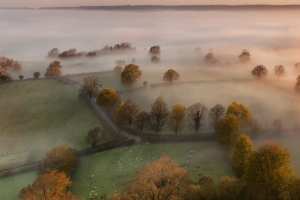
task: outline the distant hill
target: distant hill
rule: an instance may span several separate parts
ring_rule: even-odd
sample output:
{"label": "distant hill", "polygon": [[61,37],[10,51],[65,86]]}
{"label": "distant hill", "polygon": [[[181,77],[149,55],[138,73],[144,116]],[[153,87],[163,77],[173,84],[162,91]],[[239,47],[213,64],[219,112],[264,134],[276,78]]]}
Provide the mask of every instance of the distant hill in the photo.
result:
{"label": "distant hill", "polygon": [[255,10],[298,10],[300,9],[300,5],[181,5],[177,6],[159,5],[137,5],[133,6],[127,5],[123,5],[121,6],[91,6],[69,7],[49,7],[39,8],[42,9],[70,9],[91,10],[95,10],[128,11],[152,11],[161,10],[194,11],[199,11],[220,10],[236,10],[236,11]]}

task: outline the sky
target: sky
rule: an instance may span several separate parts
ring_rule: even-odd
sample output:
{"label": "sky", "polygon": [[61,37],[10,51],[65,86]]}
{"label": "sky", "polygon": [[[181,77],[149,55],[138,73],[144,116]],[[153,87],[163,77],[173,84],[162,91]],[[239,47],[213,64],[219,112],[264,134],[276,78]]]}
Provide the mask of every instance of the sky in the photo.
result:
{"label": "sky", "polygon": [[108,0],[110,1],[104,0],[62,0],[64,1],[58,0],[9,0],[11,1],[5,0],[0,0],[0,7],[30,7],[34,8],[45,7],[65,7],[84,6],[82,5],[89,6],[114,5],[203,5],[220,4],[220,5],[224,4],[228,5],[255,4],[270,4],[274,5],[283,4],[300,4],[300,0],[241,0],[183,0]]}

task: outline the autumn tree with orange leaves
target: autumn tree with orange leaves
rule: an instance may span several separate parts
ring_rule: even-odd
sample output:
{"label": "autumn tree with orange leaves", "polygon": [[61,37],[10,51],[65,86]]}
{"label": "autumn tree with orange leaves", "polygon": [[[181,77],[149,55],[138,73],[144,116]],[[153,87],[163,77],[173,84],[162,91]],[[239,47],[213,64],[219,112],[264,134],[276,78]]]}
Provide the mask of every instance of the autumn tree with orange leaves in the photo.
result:
{"label": "autumn tree with orange leaves", "polygon": [[179,167],[177,163],[168,155],[162,157],[156,162],[150,164],[146,163],[141,171],[135,174],[133,180],[127,183],[123,192],[115,196],[116,199],[121,196],[121,199],[125,200],[140,199],[149,199],[153,200],[168,199],[175,199],[187,179],[187,170]]}
{"label": "autumn tree with orange leaves", "polygon": [[47,152],[45,159],[42,162],[39,167],[39,174],[44,174],[48,173],[53,170],[55,170],[59,172],[64,172],[69,176],[73,168],[77,166],[78,162],[78,160],[74,150],[67,146],[61,146],[59,147],[53,148],[51,151]]}
{"label": "autumn tree with orange leaves", "polygon": [[63,172],[52,171],[49,173],[41,175],[34,181],[32,185],[29,185],[21,190],[19,194],[19,199],[22,200],[48,200],[52,199],[59,200],[78,200],[79,198],[75,196],[71,193],[68,191],[68,187],[70,187],[71,183],[70,178]]}

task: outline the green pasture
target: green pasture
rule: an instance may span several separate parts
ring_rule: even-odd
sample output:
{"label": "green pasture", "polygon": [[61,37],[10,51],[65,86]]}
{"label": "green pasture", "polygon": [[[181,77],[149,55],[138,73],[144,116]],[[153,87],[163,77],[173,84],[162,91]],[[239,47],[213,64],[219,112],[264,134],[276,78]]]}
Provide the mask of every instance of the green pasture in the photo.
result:
{"label": "green pasture", "polygon": [[0,169],[2,169],[10,166],[19,165],[24,163],[30,159],[30,151],[26,151],[26,152],[19,153],[11,155],[5,155],[0,157]]}
{"label": "green pasture", "polygon": [[86,198],[97,193],[98,196],[104,193],[111,196],[114,192],[120,192],[123,188],[125,183],[132,179],[135,172],[140,171],[145,163],[156,161],[162,156],[168,154],[177,162],[179,166],[188,169],[190,178],[194,181],[197,181],[202,175],[207,174],[211,175],[216,181],[220,179],[220,177],[227,175],[233,176],[234,174],[231,167],[229,161],[228,161],[218,143],[214,141],[204,142],[176,143],[143,144],[120,148],[105,152],[95,154],[90,156],[82,157],[80,161],[81,163],[79,167],[72,177],[73,184],[71,187],[71,191],[75,194]]}
{"label": "green pasture", "polygon": [[[108,131],[107,126],[100,122],[93,110],[89,106],[87,102],[79,101],[77,97],[77,90],[68,85],[55,80],[43,79],[45,80],[32,80],[18,81],[4,84],[0,84],[0,122],[0,152],[2,156],[6,150],[7,155],[12,155],[18,152],[32,150],[32,160],[41,159],[53,146],[67,145],[79,150],[89,146],[84,142],[84,138],[88,130],[94,127],[99,126]],[[108,137],[104,142],[110,141],[111,137]]]}

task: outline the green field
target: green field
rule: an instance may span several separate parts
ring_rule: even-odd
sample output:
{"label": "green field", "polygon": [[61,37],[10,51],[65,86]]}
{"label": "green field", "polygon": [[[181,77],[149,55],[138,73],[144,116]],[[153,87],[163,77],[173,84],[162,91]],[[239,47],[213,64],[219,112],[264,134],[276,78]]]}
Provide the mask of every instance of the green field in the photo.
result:
{"label": "green field", "polygon": [[[79,150],[89,146],[83,141],[87,131],[95,126],[99,126],[108,131],[107,126],[100,122],[94,112],[89,106],[87,102],[78,101],[76,90],[68,85],[55,80],[30,80],[26,81],[20,81],[3,84],[0,84],[0,122],[0,151],[2,156],[5,150],[9,156],[16,153],[28,150],[32,150],[31,159],[41,159],[49,149],[55,146],[68,145]],[[104,142],[105,142],[111,139],[111,136]]]}
{"label": "green field", "polygon": [[123,188],[124,184],[133,178],[134,173],[141,170],[143,166],[146,162],[150,162],[157,161],[162,155],[169,154],[181,167],[185,167],[189,172],[190,178],[195,181],[196,181],[202,176],[198,174],[208,174],[218,181],[221,176],[234,174],[228,160],[224,157],[224,153],[217,142],[212,141],[204,142],[180,143],[172,143],[146,144],[136,145],[128,147],[124,147],[88,156],[82,158],[80,166],[77,171],[72,177],[73,184],[71,187],[71,191],[75,194],[87,198],[90,193],[97,193],[99,195],[105,193],[109,195],[113,194],[115,191],[120,192]]}

